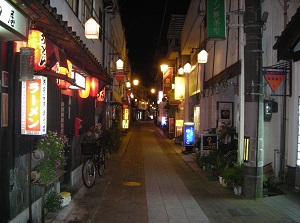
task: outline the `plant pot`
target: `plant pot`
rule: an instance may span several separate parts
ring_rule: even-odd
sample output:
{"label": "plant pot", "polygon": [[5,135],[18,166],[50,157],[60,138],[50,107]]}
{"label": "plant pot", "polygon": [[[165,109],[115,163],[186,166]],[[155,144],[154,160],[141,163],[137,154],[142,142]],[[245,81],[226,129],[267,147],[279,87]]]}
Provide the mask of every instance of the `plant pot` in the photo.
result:
{"label": "plant pot", "polygon": [[223,181],[223,177],[221,176],[219,176],[219,182],[222,186]]}
{"label": "plant pot", "polygon": [[212,171],[211,170],[211,165],[210,164],[206,164],[205,166],[205,170],[208,172]]}
{"label": "plant pot", "polygon": [[36,182],[40,180],[40,172],[36,170],[32,170],[34,171],[31,171],[31,181]]}
{"label": "plant pot", "polygon": [[234,186],[234,191],[235,195],[241,195],[242,191],[242,187],[240,186]]}
{"label": "plant pot", "polygon": [[41,149],[37,149],[33,151],[32,154],[32,159],[36,161],[39,161],[44,158],[44,151],[40,150]]}

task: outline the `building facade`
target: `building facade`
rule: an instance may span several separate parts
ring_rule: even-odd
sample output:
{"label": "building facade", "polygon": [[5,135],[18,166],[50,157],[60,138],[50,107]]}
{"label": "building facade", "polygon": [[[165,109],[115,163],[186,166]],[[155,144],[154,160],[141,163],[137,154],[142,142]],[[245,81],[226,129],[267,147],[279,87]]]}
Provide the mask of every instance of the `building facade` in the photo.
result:
{"label": "building facade", "polygon": [[[0,152],[1,188],[0,196],[2,201],[0,209],[1,222],[39,222],[42,218],[42,196],[44,192],[54,188],[59,192],[62,185],[74,185],[81,176],[81,168],[82,159],[80,147],[81,137],[93,125],[101,122],[103,132],[110,127],[114,118],[114,109],[118,106],[122,113],[123,100],[116,101],[117,96],[122,98],[126,94],[124,85],[129,78],[130,72],[126,73],[122,70],[130,71],[123,28],[118,9],[117,1],[111,0],[100,1],[70,0],[63,1],[59,0],[43,1],[39,0],[29,1],[17,0],[19,1],[0,0],[2,10],[0,35],[1,43],[1,69],[2,73],[1,86],[1,139]],[[62,133],[68,137],[69,141],[64,155],[65,159],[64,173],[59,178],[45,186],[31,183],[31,172],[37,163],[30,157],[36,146],[36,143],[48,130]],[[38,123],[23,115],[25,98],[23,89],[27,82],[34,83],[36,79],[42,80],[41,88],[43,95],[41,99],[44,103],[35,108],[42,112],[40,131],[34,131],[33,127]],[[85,24],[90,18],[94,18],[99,25],[97,38],[88,39],[85,34]],[[39,44],[42,43],[40,51],[28,42],[34,30],[39,32]],[[124,67],[117,70],[115,63],[120,59],[124,62]],[[40,67],[33,67],[33,53],[39,61]],[[121,72],[124,76],[121,81],[116,81],[115,74]],[[88,87],[88,79],[96,82],[95,87]],[[84,86],[78,82],[80,78],[84,78]],[[36,53],[41,51],[43,57],[39,58]],[[23,120],[32,120],[31,125]],[[33,47],[36,51],[30,51]]]}

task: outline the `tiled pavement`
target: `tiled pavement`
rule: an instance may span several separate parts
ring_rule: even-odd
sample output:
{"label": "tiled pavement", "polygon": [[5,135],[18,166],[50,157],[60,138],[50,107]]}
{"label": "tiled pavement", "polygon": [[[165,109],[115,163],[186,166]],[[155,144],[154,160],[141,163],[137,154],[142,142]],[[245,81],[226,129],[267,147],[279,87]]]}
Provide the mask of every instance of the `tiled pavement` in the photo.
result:
{"label": "tiled pavement", "polygon": [[164,137],[163,133],[150,122],[137,122],[133,128],[129,131],[123,141],[120,151],[111,155],[109,159],[105,178],[97,178],[94,187],[89,189],[84,188],[81,181],[74,187],[68,188],[72,195],[72,202],[57,214],[48,215],[46,222],[68,222],[72,223],[83,222],[92,222],[117,223],[122,222],[139,223],[148,222],[153,223],[176,222],[229,222],[300,222],[300,195],[286,187],[286,194],[258,199],[248,199],[242,196],[237,196],[230,190],[221,186],[209,173],[199,168],[195,161],[195,156],[182,154],[181,152],[183,148],[175,144],[173,140]]}

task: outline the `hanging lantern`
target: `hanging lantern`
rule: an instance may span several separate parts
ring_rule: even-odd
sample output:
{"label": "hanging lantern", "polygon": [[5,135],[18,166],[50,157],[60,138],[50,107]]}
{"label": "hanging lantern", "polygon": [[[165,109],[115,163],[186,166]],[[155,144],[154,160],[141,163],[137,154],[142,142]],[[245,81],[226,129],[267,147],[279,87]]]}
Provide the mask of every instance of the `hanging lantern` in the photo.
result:
{"label": "hanging lantern", "polygon": [[85,24],[85,37],[88,39],[99,39],[99,31],[100,25],[92,18],[90,18]]}
{"label": "hanging lantern", "polygon": [[89,95],[92,97],[97,97],[98,91],[98,79],[94,77],[93,76],[90,80],[90,91]]}
{"label": "hanging lantern", "polygon": [[28,47],[34,48],[35,49],[34,58],[34,70],[41,70],[45,68],[46,64],[46,59],[47,61],[46,54],[46,41],[45,37],[43,33],[37,30],[31,30],[29,31],[28,40]]}
{"label": "hanging lantern", "polygon": [[79,96],[82,98],[87,98],[89,96],[90,92],[90,79],[89,77],[85,77],[85,89],[83,90],[79,90]]}
{"label": "hanging lantern", "polygon": [[97,101],[102,102],[105,100],[105,88],[103,88],[103,90],[99,92],[98,96],[97,94],[98,98],[97,96]]}
{"label": "hanging lantern", "polygon": [[[59,74],[69,76],[67,77],[71,78],[72,66],[72,65],[71,61],[67,60],[68,68],[62,67],[58,65],[58,69],[57,69]],[[68,81],[60,79],[57,79],[57,83],[58,87],[63,89],[67,89],[69,88],[71,84]]]}

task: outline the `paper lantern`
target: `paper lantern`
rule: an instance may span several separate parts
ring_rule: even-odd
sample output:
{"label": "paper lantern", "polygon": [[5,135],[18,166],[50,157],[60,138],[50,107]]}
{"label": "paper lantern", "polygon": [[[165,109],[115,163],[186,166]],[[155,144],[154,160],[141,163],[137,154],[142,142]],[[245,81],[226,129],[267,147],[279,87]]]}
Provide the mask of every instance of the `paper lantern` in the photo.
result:
{"label": "paper lantern", "polygon": [[83,90],[79,90],[79,96],[82,98],[87,98],[89,96],[90,92],[90,78],[88,77],[85,78],[86,82],[85,89]]}
{"label": "paper lantern", "polygon": [[98,39],[99,37],[99,31],[100,25],[92,18],[90,18],[85,24],[85,37],[88,39]]}
{"label": "paper lantern", "polygon": [[105,100],[105,87],[102,91],[101,90],[97,96],[99,97],[97,97],[97,101],[102,102]]}
{"label": "paper lantern", "polygon": [[203,50],[197,55],[198,63],[207,63],[208,53],[204,50]]}
{"label": "paper lantern", "polygon": [[[68,68],[62,67],[59,66],[58,68],[58,72],[59,74],[69,76],[67,77],[71,78],[72,66],[72,65],[71,61],[67,60]],[[62,88],[63,89],[67,89],[69,88],[71,84],[68,81],[60,79],[57,79],[57,83],[58,87]]]}
{"label": "paper lantern", "polygon": [[35,49],[34,58],[35,56],[34,63],[34,70],[41,70],[45,68],[46,64],[46,59],[47,61],[46,54],[46,41],[45,37],[43,33],[37,30],[31,30],[29,31],[28,40],[28,47],[34,48]]}
{"label": "paper lantern", "polygon": [[90,80],[90,94],[88,94],[92,97],[97,97],[98,91],[98,79],[94,77],[93,76]]}

